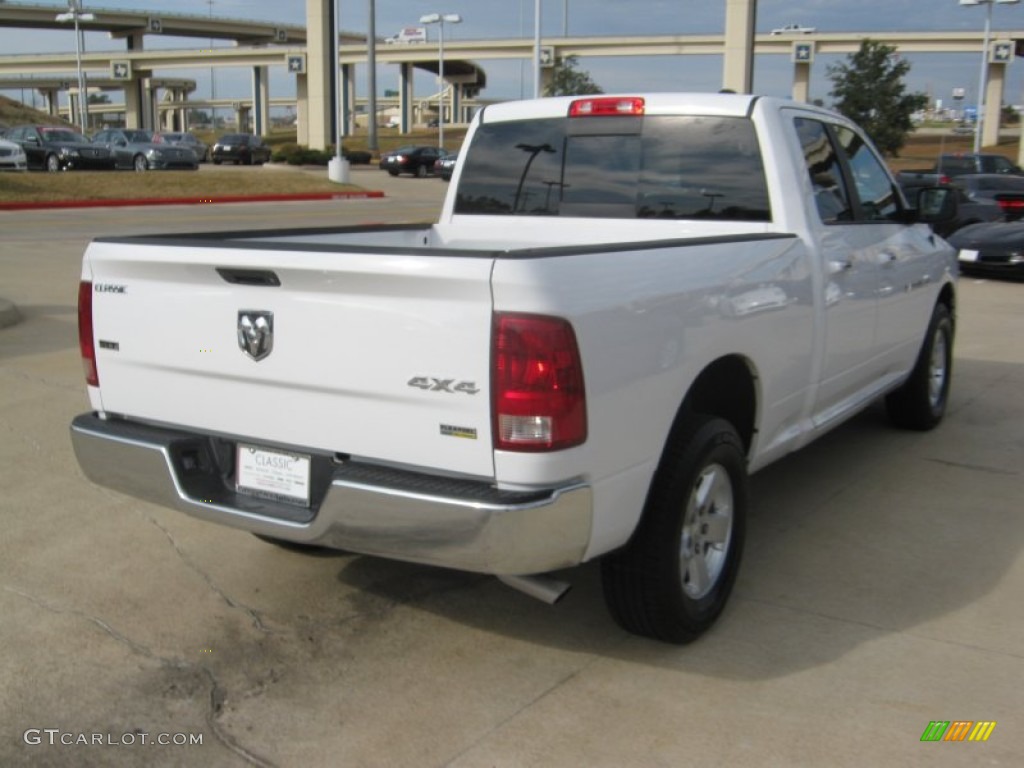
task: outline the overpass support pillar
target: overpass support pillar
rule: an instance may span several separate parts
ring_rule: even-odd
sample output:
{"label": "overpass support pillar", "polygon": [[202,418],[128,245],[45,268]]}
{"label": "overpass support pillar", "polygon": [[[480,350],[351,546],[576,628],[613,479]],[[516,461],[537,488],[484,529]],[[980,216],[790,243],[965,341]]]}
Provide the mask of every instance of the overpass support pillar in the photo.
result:
{"label": "overpass support pillar", "polygon": [[313,149],[326,149],[328,143],[333,140],[335,121],[339,118],[335,104],[337,91],[335,87],[337,74],[334,69],[334,52],[338,43],[334,34],[334,0],[306,0],[307,54],[306,92],[308,137],[306,144]]}
{"label": "overpass support pillar", "polygon": [[405,135],[411,131],[414,96],[413,65],[409,63],[402,63],[400,67],[399,92],[400,132]]}
{"label": "overpass support pillar", "polygon": [[51,116],[58,116],[59,112],[59,99],[57,90],[49,89],[41,91],[46,107],[46,112]]}
{"label": "overpass support pillar", "polygon": [[130,82],[126,83],[124,91],[125,113],[125,126],[129,129],[141,129],[143,126],[142,116],[143,112],[143,95],[142,80],[139,78],[133,78]]}
{"label": "overpass support pillar", "polygon": [[[125,84],[124,96],[125,106],[125,127],[131,129],[140,129],[145,128],[145,112],[146,96],[144,88],[143,78],[133,74],[131,80]],[[139,32],[126,36],[126,47],[128,51],[143,51],[144,35]]]}
{"label": "overpass support pillar", "polygon": [[982,142],[983,146],[994,146],[998,143],[1000,119],[1005,88],[1005,77],[1006,65],[1002,63],[990,63],[988,67],[987,80],[985,96],[985,112],[984,116]]}
{"label": "overpass support pillar", "polygon": [[751,93],[753,85],[753,48],[756,18],[756,0],[726,0],[725,38],[723,64],[723,87],[739,93]]}
{"label": "overpass support pillar", "polygon": [[307,76],[303,74],[296,75],[296,123],[297,135],[296,142],[300,145],[309,146],[309,117],[308,84]]}
{"label": "overpass support pillar", "polygon": [[809,89],[811,73],[811,64],[806,62],[796,62],[794,66],[793,83],[791,96],[794,101],[806,104],[809,100]]}
{"label": "overpass support pillar", "polygon": [[265,66],[253,67],[252,76],[252,112],[254,121],[253,133],[262,136],[267,136],[270,132],[269,105],[269,69]]}

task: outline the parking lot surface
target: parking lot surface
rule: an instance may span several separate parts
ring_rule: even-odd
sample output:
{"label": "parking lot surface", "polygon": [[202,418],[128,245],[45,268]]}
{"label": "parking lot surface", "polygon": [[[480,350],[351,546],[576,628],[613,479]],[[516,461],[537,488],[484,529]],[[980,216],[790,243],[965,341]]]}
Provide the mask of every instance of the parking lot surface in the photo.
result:
{"label": "parking lot surface", "polygon": [[[625,634],[605,612],[595,563],[562,573],[575,589],[554,608],[509,589],[492,578],[339,553],[302,554],[105,491],[85,481],[74,462],[68,436],[69,420],[88,408],[77,346],[75,305],[81,255],[90,238],[97,235],[432,220],[446,185],[435,179],[396,179],[366,168],[353,181],[388,191],[386,200],[0,213],[0,295],[16,303],[23,319],[0,335],[0,766],[683,766],[1018,766],[1024,751],[1024,515],[1021,510],[1024,448],[1024,285],[962,280],[953,391],[947,421],[931,434],[891,430],[881,409],[872,410],[753,478],[747,552],[732,602],[711,632],[690,647],[671,647]],[[987,742],[927,742],[920,740],[932,721],[996,722]]]}

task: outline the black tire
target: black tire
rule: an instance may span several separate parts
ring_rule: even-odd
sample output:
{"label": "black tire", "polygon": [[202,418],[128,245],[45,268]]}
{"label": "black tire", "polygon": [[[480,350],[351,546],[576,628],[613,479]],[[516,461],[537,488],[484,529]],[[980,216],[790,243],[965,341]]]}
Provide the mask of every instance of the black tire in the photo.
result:
{"label": "black tire", "polygon": [[389,175],[393,177],[395,177],[399,176],[399,172],[398,171],[388,170]]}
{"label": "black tire", "polygon": [[416,174],[417,178],[425,178],[428,174],[426,166],[422,165],[417,167]]}
{"label": "black tire", "polygon": [[54,154],[48,154],[45,159],[44,166],[45,170],[52,173],[59,172],[61,169],[59,158]]}
{"label": "black tire", "polygon": [[948,400],[952,374],[954,331],[953,321],[948,307],[942,302],[935,306],[923,344],[912,372],[904,384],[886,397],[887,412],[893,424],[902,428],[923,431],[930,430],[940,423],[944,416]]}
{"label": "black tire", "polygon": [[651,486],[640,523],[628,545],[602,560],[602,583],[606,604],[615,621],[627,631],[673,644],[690,643],[711,626],[722,611],[734,586],[743,548],[747,502],[747,476],[743,443],[730,422],[706,415],[690,415],[674,431]]}
{"label": "black tire", "polygon": [[137,172],[146,172],[148,169],[148,163],[144,155],[139,154],[139,155],[134,156],[132,163],[133,170]]}

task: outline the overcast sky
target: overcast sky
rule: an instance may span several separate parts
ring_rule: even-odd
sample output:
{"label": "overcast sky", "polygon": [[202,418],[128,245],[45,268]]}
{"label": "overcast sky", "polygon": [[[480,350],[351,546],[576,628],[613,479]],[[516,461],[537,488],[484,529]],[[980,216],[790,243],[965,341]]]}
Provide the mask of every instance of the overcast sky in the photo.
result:
{"label": "overcast sky", "polygon": [[[955,0],[759,0],[756,27],[759,34],[794,22],[823,31],[884,32],[943,30],[982,31],[986,18],[985,6],[963,7]],[[542,35],[561,37],[567,7],[569,35],[721,34],[724,26],[725,0],[543,0]],[[390,36],[429,12],[460,13],[463,24],[446,26],[446,38],[473,39],[533,36],[534,0],[376,0],[377,36]],[[722,66],[720,57],[680,56],[641,59],[585,58],[579,64],[606,91],[675,90],[716,90],[721,86]],[[966,88],[966,103],[974,103],[980,66],[980,51],[976,54],[910,56],[909,89],[925,92],[949,105],[952,88]],[[306,0],[212,0],[213,15],[300,24],[305,22]],[[489,85],[480,95],[486,99],[511,99],[532,93],[531,66],[514,61],[482,61]],[[74,51],[72,32],[0,29],[0,53]],[[86,10],[110,8],[209,15],[211,11],[209,0],[83,0]],[[754,91],[761,94],[789,96],[793,69],[787,56],[760,56],[756,58]],[[347,31],[365,33],[368,26],[369,0],[341,0],[341,25]],[[250,91],[247,71],[220,69],[217,73],[217,96],[244,96]],[[993,7],[993,29],[1024,29],[1024,2],[1016,5],[998,4]],[[1024,59],[1017,59],[1009,68],[1005,102],[1024,105]],[[830,104],[825,67],[836,59],[818,55],[812,71],[811,96]],[[163,74],[197,79],[197,97],[209,96],[209,70],[171,70]],[[271,70],[271,96],[286,96],[295,93],[284,67]],[[122,50],[124,43],[101,34],[88,34],[86,50]],[[147,37],[145,47],[197,47],[195,40]],[[379,90],[397,88],[397,68],[383,65],[378,73]],[[432,91],[432,75],[420,74],[415,85],[418,94]],[[359,67],[357,90],[365,95],[366,70]],[[52,2],[55,8],[67,6],[65,2]]]}

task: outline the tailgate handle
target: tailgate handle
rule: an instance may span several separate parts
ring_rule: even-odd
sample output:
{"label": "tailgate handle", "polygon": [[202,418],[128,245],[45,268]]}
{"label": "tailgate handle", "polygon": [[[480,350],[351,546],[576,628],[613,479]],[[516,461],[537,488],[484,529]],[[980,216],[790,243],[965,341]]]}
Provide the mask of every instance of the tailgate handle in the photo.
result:
{"label": "tailgate handle", "polygon": [[234,268],[216,268],[217,273],[228,283],[247,286],[280,287],[280,280],[276,274],[270,270]]}

